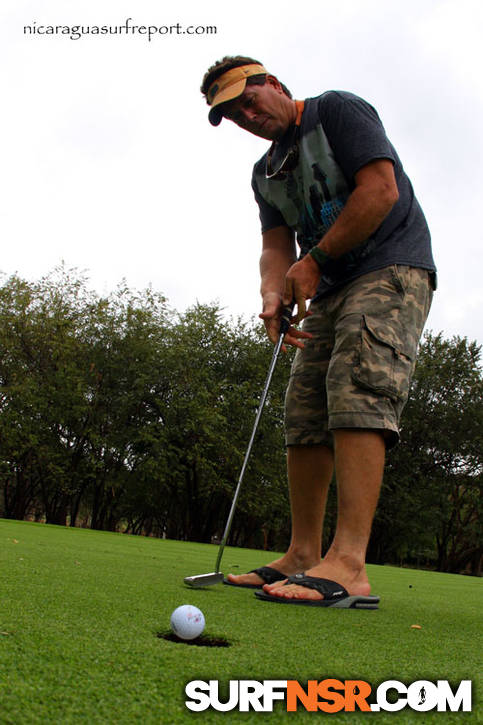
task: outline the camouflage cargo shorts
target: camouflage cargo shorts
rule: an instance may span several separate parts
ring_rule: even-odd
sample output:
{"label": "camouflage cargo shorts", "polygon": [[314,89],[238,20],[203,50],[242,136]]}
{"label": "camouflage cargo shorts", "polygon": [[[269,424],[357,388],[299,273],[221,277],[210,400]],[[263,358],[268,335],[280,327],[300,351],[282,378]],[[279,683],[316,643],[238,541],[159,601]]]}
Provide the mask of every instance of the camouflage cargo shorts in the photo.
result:
{"label": "camouflage cargo shorts", "polygon": [[393,265],[357,278],[332,295],[312,303],[310,307],[312,314],[303,321],[303,329],[313,334],[313,339],[305,341],[305,348],[297,350],[292,366],[285,404],[286,445],[333,444],[331,431],[346,428],[385,431],[386,446],[391,447],[398,441],[400,416],[408,397],[410,381],[414,368],[419,340],[431,305],[433,290],[431,275],[427,270],[405,266]]}

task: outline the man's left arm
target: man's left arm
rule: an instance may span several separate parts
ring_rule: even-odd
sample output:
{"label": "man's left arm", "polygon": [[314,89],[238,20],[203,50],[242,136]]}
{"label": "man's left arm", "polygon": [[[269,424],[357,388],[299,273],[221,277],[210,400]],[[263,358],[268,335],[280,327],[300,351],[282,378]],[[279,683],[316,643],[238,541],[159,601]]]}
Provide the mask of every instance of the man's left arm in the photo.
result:
{"label": "man's left arm", "polygon": [[[317,245],[321,251],[331,259],[336,259],[368,239],[377,229],[389,213],[399,197],[392,160],[384,159],[377,159],[363,166],[355,175],[355,186],[339,216]],[[286,276],[283,304],[288,304],[294,298],[297,305],[297,313],[295,323],[300,322],[306,315],[306,300],[310,300],[315,294],[320,280],[321,268],[310,253],[291,266]]]}

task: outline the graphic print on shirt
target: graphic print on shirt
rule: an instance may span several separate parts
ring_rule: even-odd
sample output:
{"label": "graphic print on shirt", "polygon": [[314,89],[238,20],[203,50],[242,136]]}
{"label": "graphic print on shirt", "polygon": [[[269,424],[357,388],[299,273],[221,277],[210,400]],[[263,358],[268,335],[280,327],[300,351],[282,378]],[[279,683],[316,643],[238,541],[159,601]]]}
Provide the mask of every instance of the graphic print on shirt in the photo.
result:
{"label": "graphic print on shirt", "polygon": [[276,182],[267,183],[265,179],[257,178],[257,183],[262,194],[271,204],[280,210],[287,224],[297,232],[297,239],[303,255],[315,245],[333,224],[342,210],[350,193],[347,182],[334,158],[331,148],[322,127],[319,125],[303,135],[300,141],[301,151],[298,164],[295,170]]}
{"label": "graphic print on shirt", "polygon": [[426,220],[396,151],[387,137],[381,121],[375,109],[363,99],[344,91],[327,91],[319,96],[306,99],[300,129],[298,162],[295,170],[282,172],[282,162],[294,141],[292,132],[279,141],[276,154],[279,158],[280,173],[267,179],[267,152],[253,167],[252,186],[259,209],[262,233],[285,225],[295,232],[301,258],[324,237],[338,219],[356,185],[356,174],[365,165],[379,159],[387,159],[393,163],[399,198],[377,229],[349,251],[325,263],[316,296],[322,296],[339,286],[364,274],[395,264],[418,267],[434,272],[435,268],[431,250],[431,238]]}

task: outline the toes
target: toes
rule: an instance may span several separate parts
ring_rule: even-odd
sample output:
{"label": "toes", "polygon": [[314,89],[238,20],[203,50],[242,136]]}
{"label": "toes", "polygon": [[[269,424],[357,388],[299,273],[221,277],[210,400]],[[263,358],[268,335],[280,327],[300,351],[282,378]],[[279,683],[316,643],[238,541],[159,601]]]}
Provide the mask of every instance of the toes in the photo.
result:
{"label": "toes", "polygon": [[291,599],[299,599],[312,600],[323,599],[321,594],[311,589],[297,585],[289,585],[266,591],[274,596]]}
{"label": "toes", "polygon": [[287,580],[288,579],[284,579],[278,581],[271,584],[264,584],[262,588],[268,593],[270,593],[277,589],[278,589],[284,585]]}

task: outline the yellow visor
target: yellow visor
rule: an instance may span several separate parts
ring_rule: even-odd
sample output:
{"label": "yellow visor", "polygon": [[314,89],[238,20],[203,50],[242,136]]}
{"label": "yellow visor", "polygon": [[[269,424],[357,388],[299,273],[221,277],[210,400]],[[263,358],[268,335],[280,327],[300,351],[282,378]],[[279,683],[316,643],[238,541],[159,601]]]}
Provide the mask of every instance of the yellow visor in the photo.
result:
{"label": "yellow visor", "polygon": [[222,119],[222,112],[218,107],[222,104],[234,99],[242,94],[246,86],[247,77],[258,75],[267,74],[266,70],[262,65],[256,64],[250,64],[231,69],[219,77],[209,88],[207,94],[207,99],[208,103],[211,107],[209,114],[209,119],[213,126],[219,125]]}

